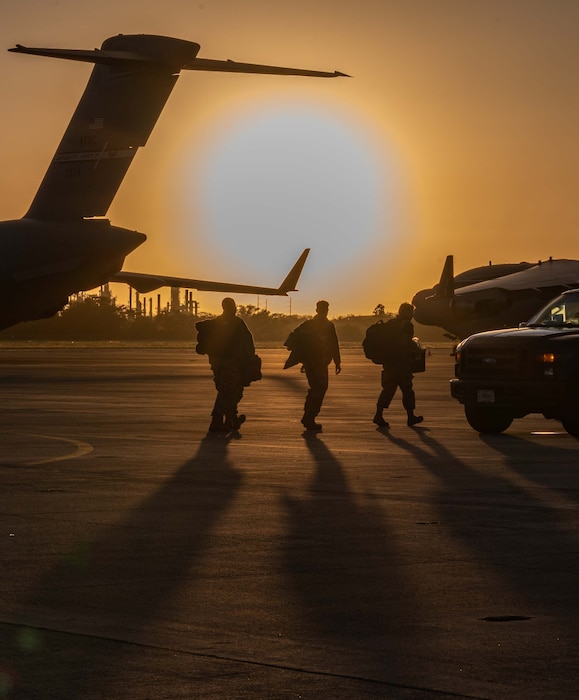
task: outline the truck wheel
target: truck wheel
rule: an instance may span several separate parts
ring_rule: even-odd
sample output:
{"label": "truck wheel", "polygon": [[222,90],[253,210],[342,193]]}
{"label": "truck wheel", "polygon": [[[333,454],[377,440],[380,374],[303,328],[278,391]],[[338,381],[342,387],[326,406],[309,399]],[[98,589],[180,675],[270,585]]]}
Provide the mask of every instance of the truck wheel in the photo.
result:
{"label": "truck wheel", "polygon": [[576,397],[575,399],[568,400],[562,411],[561,417],[561,421],[566,432],[575,437],[579,437],[579,401]]}
{"label": "truck wheel", "polygon": [[465,406],[465,416],[470,426],[475,430],[481,433],[501,433],[507,429],[511,424],[513,419],[511,415],[500,409],[476,406]]}

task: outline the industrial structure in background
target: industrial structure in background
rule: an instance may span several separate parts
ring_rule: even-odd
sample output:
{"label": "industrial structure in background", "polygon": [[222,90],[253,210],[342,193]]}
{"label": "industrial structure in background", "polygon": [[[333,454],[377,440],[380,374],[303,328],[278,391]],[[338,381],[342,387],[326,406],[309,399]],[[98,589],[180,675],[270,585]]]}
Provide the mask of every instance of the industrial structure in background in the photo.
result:
{"label": "industrial structure in background", "polygon": [[[183,301],[181,298],[181,290],[178,286],[170,288],[170,301],[162,305],[161,294],[157,294],[156,297],[145,297],[131,287],[129,287],[128,310],[133,311],[138,315],[151,316],[163,313],[185,313],[198,316],[199,312],[199,302],[193,299],[193,291],[185,289]],[[111,290],[109,282],[100,286],[98,293],[99,298],[110,303],[115,303],[115,299]],[[71,301],[76,302],[80,301],[86,298],[85,293],[80,292],[71,296]]]}

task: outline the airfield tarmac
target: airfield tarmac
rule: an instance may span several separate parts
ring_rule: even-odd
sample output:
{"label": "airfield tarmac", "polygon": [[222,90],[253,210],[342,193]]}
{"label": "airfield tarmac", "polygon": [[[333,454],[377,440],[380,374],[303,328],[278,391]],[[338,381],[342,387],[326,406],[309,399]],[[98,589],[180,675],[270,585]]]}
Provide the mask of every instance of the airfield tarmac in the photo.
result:
{"label": "airfield tarmac", "polygon": [[260,348],[265,378],[247,389],[240,409],[249,416],[239,433],[225,437],[206,433],[215,392],[206,359],[187,347],[3,346],[0,350],[0,477],[1,481],[0,532],[0,699],[274,698],[577,698],[579,683],[579,443],[555,423],[536,416],[519,420],[503,435],[481,437],[466,424],[461,406],[450,398],[448,384],[454,368],[448,348],[433,349],[425,372],[414,380],[423,425],[408,429],[398,393],[389,414],[391,431],[380,431],[371,423],[381,370],[365,359],[357,346],[343,349],[343,374],[332,377],[321,416],[322,434],[305,434],[299,422],[307,383],[297,368],[282,370],[285,350]]}

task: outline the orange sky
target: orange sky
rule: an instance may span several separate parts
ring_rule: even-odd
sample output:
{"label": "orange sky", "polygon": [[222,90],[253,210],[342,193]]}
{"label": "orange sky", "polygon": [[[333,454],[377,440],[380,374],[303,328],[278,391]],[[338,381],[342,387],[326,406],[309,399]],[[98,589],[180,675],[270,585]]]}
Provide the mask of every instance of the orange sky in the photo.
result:
{"label": "orange sky", "polygon": [[[291,308],[294,313],[311,313],[318,297],[330,300],[331,314],[370,313],[378,302],[393,310],[416,291],[437,281],[446,254],[453,253],[457,272],[480,264],[557,257],[577,258],[578,121],[578,48],[579,5],[574,2],[434,0],[360,0],[354,4],[314,0],[238,0],[166,1],[3,0],[0,46],[26,45],[92,49],[116,33],[156,33],[200,42],[200,56],[347,72],[352,79],[322,80],[268,76],[182,73],[146,147],[139,152],[108,214],[114,224],[146,232],[149,240],[126,259],[125,269],[269,285],[277,285],[304,246],[313,248]],[[24,215],[89,77],[89,65],[6,53],[0,54],[1,128],[0,220]],[[205,311],[218,309],[219,295],[194,293]],[[269,310],[288,312],[288,300],[269,298]],[[238,297],[238,303],[256,303],[255,297]]]}

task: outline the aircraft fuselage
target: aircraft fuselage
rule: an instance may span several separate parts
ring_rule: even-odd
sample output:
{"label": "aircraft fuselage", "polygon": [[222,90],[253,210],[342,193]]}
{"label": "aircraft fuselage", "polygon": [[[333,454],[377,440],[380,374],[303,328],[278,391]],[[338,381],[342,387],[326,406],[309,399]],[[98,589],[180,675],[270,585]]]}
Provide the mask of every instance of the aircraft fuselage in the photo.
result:
{"label": "aircraft fuselage", "polygon": [[106,282],[122,268],[126,256],[147,239],[144,234],[114,226],[104,219],[53,221],[25,218],[17,220],[0,222],[0,293],[6,301],[0,305],[0,329],[18,322],[48,317],[65,307],[70,295],[82,291],[92,289]]}
{"label": "aircraft fuselage", "polygon": [[545,296],[550,299],[553,295],[550,291],[543,294],[529,290],[527,294],[509,295],[497,289],[494,295],[457,295],[451,299],[439,298],[434,295],[421,297],[417,293],[412,302],[415,306],[414,318],[418,324],[438,326],[454,336],[464,338],[476,332],[507,327],[515,327],[529,318],[545,300]]}

